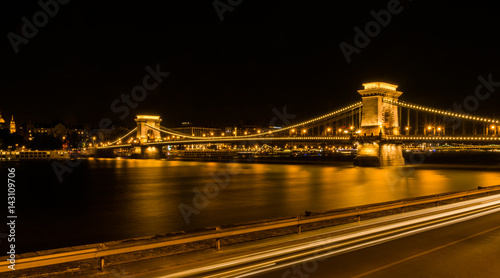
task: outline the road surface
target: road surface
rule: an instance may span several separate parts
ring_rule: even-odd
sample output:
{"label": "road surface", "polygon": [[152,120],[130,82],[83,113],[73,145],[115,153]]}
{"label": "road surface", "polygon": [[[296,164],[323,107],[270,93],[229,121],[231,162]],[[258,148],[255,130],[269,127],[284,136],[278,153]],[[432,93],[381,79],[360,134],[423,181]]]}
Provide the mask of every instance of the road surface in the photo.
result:
{"label": "road surface", "polygon": [[500,213],[499,212],[474,219],[391,241],[378,245],[331,257],[321,261],[305,263],[250,277],[268,278],[273,277],[299,277],[303,278],[330,277],[500,277]]}

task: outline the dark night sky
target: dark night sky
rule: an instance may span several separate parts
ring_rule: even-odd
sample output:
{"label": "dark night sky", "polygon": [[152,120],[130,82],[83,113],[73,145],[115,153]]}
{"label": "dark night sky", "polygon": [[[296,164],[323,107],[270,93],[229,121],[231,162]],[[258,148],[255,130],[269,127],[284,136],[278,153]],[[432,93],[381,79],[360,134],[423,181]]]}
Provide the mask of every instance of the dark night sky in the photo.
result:
{"label": "dark night sky", "polygon": [[[35,1],[13,1],[4,4],[1,12],[3,41],[1,45],[3,74],[0,86],[2,99],[0,109],[5,119],[14,113],[18,122],[29,120],[49,123],[60,119],[67,124],[96,123],[105,116],[111,118],[115,124],[132,126],[135,113],[161,114],[165,126],[178,126],[181,121],[191,120],[197,125],[221,125],[237,123],[242,120],[265,124],[274,116],[272,109],[287,106],[288,112],[297,115],[297,120],[304,120],[361,100],[356,90],[361,89],[361,83],[369,81],[395,82],[403,93],[402,100],[447,109],[472,94],[479,83],[476,77],[492,75],[494,80],[500,80],[499,24],[496,7],[476,1],[462,4],[451,1],[402,1],[404,8],[400,14],[393,15],[390,22],[348,65],[338,45],[343,41],[353,45],[355,25],[363,29],[372,18],[370,10],[386,9],[388,1],[284,1],[245,0],[232,11],[224,14],[225,20],[221,23],[211,1],[73,1],[60,6],[59,12],[27,43],[19,46],[20,52],[16,55],[7,37],[8,32],[20,33],[23,15],[31,20],[34,13],[41,9]],[[171,74],[122,121],[109,105],[122,94],[129,94],[133,87],[142,83],[146,65],[156,66]],[[496,92],[482,102],[476,114],[500,116],[496,108],[500,100],[500,92]]]}

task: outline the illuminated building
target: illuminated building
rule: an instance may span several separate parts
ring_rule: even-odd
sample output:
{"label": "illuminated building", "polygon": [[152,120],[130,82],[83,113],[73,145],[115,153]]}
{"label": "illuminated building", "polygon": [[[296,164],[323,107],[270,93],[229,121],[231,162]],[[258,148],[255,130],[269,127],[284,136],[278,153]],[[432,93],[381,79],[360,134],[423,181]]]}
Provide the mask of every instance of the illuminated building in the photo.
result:
{"label": "illuminated building", "polygon": [[16,127],[13,115],[12,116],[10,123],[10,133],[15,133],[16,131]]}
{"label": "illuminated building", "polygon": [[2,118],[1,113],[0,111],[0,129],[4,129],[7,128],[5,120]]}

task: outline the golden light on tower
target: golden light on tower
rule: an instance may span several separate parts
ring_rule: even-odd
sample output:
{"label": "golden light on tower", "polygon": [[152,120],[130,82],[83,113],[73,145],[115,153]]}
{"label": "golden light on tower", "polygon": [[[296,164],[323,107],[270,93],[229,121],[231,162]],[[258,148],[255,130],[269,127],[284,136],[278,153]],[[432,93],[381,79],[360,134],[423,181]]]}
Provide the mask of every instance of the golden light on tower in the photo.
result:
{"label": "golden light on tower", "polygon": [[16,125],[14,119],[14,117],[13,114],[10,122],[10,133],[16,133]]}

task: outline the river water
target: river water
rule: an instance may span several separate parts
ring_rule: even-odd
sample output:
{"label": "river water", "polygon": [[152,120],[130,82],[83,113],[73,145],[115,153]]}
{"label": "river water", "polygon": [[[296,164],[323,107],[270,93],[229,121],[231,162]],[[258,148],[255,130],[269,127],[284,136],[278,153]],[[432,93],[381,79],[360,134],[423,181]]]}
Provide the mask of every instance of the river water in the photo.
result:
{"label": "river water", "polygon": [[[16,167],[16,204],[17,208],[16,243],[17,253],[144,236],[278,217],[302,215],[306,211],[326,211],[332,209],[475,188],[480,185],[500,185],[500,174],[497,169],[470,168],[457,166],[385,168],[353,167],[351,163],[332,163],[312,165],[204,162],[194,161],[99,159],[85,161],[63,176],[63,181],[59,182],[49,161],[2,163],[2,172],[7,175],[6,167]],[[196,209],[198,213],[190,215],[188,224],[180,211],[179,206]],[[195,192],[203,192],[208,183],[211,195],[203,205]],[[2,239],[2,250],[6,249],[6,241]],[[201,202],[197,209],[193,199]],[[221,186],[215,186],[218,178]]]}

